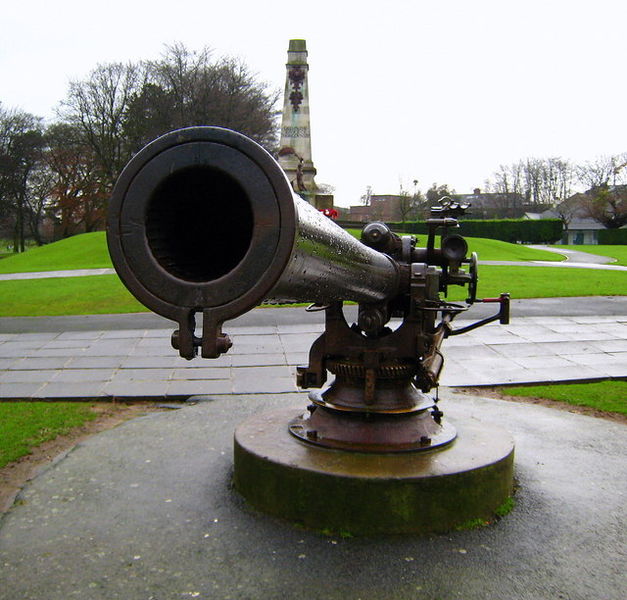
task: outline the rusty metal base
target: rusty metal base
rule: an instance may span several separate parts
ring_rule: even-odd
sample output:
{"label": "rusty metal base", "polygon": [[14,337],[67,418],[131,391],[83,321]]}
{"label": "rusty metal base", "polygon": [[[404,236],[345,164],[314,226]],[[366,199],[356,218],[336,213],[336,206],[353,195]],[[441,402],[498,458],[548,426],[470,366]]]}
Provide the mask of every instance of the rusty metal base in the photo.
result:
{"label": "rusty metal base", "polygon": [[381,414],[355,413],[330,409],[320,405],[312,405],[316,408],[311,412],[304,412],[290,421],[288,428],[291,434],[308,443],[339,450],[369,452],[412,452],[430,450],[450,443],[456,438],[456,429],[448,423],[438,424],[431,415],[430,410],[426,409],[398,414]]}
{"label": "rusty metal base", "polygon": [[234,448],[234,486],[253,507],[263,512],[289,520],[301,526],[320,531],[359,535],[438,532],[447,531],[478,518],[489,519],[497,508],[512,494],[514,444],[510,434],[498,428],[474,423],[456,423],[458,435],[454,443],[429,451],[393,453],[363,453],[329,449],[302,442],[288,432],[288,423],[302,414],[302,409],[283,409],[255,415],[236,428]]}

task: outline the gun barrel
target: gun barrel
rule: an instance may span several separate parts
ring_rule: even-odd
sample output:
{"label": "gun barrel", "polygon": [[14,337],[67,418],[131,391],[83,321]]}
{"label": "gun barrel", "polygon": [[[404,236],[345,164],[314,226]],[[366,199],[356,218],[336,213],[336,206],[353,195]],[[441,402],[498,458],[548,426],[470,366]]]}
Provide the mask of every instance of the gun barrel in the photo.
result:
{"label": "gun barrel", "polygon": [[128,164],[117,182],[110,203],[107,231],[109,249],[115,268],[123,282],[139,301],[155,312],[182,323],[199,311],[212,311],[216,324],[237,316],[266,300],[287,300],[326,303],[342,300],[372,302],[390,299],[398,293],[399,266],[388,256],[364,245],[293,193],[291,187],[278,163],[255,142],[233,131],[212,127],[193,127],[175,131],[160,137],[140,151]]}

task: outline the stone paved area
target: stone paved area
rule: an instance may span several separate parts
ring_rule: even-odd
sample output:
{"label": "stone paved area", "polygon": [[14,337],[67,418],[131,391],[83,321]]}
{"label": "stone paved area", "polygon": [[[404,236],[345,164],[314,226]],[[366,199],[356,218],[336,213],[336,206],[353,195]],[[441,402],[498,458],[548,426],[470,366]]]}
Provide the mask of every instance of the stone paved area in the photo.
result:
{"label": "stone paved area", "polygon": [[[214,360],[196,359],[189,361],[180,358],[169,344],[171,329],[152,329],[31,333],[0,333],[0,398],[50,398],[153,397],[183,398],[198,394],[232,394],[287,393],[297,391],[295,384],[295,365],[306,364],[310,345],[323,329],[317,322],[271,326],[225,326],[235,342],[228,354]],[[526,317],[516,319],[508,326],[493,324],[447,340],[444,344],[445,368],[441,381],[444,386],[469,386],[627,377],[627,316]],[[456,321],[458,327],[465,321]]]}

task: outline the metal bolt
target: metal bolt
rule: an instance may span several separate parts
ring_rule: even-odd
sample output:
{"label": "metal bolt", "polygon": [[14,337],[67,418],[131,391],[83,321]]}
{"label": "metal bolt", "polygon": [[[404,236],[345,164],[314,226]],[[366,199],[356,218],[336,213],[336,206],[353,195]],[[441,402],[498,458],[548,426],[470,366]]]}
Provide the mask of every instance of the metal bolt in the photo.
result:
{"label": "metal bolt", "polygon": [[232,347],[232,341],[229,336],[225,334],[221,334],[216,340],[216,346],[217,350],[220,354],[225,353]]}

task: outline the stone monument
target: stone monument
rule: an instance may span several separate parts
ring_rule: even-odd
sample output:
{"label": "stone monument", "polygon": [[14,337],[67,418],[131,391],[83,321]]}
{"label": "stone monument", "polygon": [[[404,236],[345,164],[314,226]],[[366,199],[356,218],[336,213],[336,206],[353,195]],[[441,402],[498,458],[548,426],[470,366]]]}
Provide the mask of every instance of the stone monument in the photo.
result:
{"label": "stone monument", "polygon": [[312,159],[309,96],[307,51],[305,40],[293,39],[289,43],[281,129],[280,146],[278,161],[288,178],[295,193],[320,209],[333,207],[333,196],[320,194],[314,179],[316,172]]}

